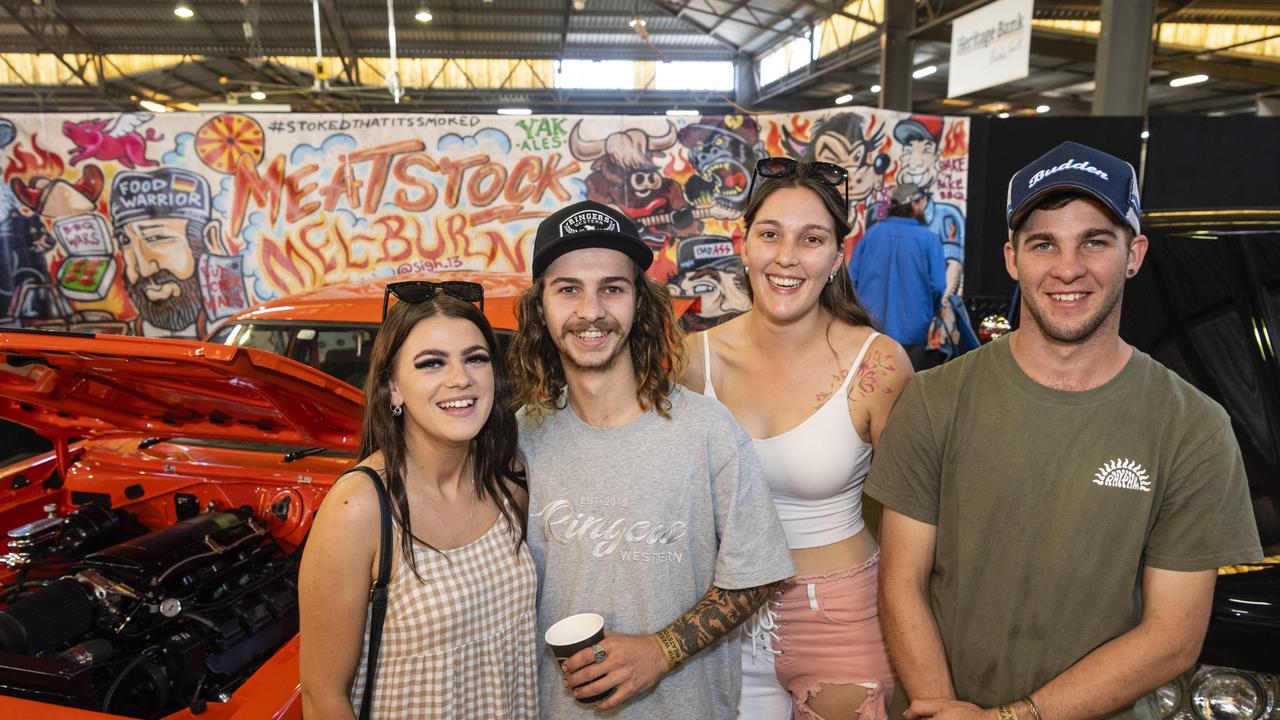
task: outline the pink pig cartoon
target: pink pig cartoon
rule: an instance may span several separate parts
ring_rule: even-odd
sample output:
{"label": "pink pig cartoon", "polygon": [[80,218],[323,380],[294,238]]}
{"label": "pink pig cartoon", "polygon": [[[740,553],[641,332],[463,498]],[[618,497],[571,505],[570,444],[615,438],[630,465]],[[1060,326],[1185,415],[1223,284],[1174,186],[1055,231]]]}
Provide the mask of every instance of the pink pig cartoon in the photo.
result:
{"label": "pink pig cartoon", "polygon": [[145,136],[136,129],[154,116],[150,113],[122,113],[112,121],[90,119],[75,123],[66,120],[63,125],[63,132],[76,146],[76,154],[69,160],[72,166],[85,159],[94,159],[104,162],[116,160],[128,168],[156,166],[157,162],[145,157],[147,142],[162,140],[163,135],[157,135],[148,127]]}

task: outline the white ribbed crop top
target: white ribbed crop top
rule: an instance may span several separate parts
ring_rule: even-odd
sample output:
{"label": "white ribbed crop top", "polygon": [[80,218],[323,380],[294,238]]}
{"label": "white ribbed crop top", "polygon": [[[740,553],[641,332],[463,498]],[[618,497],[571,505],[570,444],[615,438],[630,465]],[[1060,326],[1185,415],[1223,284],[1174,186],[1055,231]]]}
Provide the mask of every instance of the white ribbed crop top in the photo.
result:
{"label": "white ribbed crop top", "polygon": [[[861,512],[862,489],[871,461],[872,447],[859,436],[851,420],[847,399],[848,387],[867,349],[878,334],[873,332],[864,343],[840,387],[820,408],[794,428],[773,437],[752,440],[790,548],[805,548],[825,546],[853,536],[864,528]],[[705,331],[701,335],[704,359],[704,395],[716,398],[711,379],[711,356],[708,335]]]}

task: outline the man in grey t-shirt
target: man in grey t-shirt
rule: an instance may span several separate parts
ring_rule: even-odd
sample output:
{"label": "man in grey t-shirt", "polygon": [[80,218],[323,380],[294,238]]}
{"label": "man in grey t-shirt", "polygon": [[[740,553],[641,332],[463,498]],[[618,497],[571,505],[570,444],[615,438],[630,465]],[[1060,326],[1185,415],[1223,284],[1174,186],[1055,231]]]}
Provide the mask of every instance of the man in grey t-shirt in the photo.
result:
{"label": "man in grey t-shirt", "polygon": [[[509,351],[519,400],[520,440],[530,484],[529,544],[540,571],[539,632],[560,619],[579,612],[599,612],[606,620],[606,638],[569,659],[560,673],[547,652],[539,676],[543,718],[595,717],[594,710],[617,709],[614,718],[733,719],[738,709],[740,666],[737,646],[722,639],[767,600],[776,583],[794,575],[790,555],[749,439],[721,404],[677,386],[680,344],[666,288],[643,275],[653,258],[630,219],[610,207],[588,201],[565,207],[539,224],[532,264],[534,284],[521,301],[519,331]],[[613,694],[590,707],[574,701],[613,689]]]}

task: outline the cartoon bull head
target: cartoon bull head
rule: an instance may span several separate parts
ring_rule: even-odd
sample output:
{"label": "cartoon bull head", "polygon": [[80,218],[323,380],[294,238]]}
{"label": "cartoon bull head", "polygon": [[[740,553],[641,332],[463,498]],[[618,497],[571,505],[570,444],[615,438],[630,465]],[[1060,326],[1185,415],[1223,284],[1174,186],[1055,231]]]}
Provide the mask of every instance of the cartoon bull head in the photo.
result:
{"label": "cartoon bull head", "polygon": [[17,199],[25,206],[39,214],[50,217],[61,217],[78,213],[92,211],[103,190],[104,180],[101,170],[96,165],[86,165],[79,179],[73,184],[59,178],[53,179],[42,177],[36,177],[25,183],[19,178],[13,178],[10,182],[10,188]]}
{"label": "cartoon bull head", "polygon": [[646,199],[661,187],[663,179],[658,167],[653,163],[653,156],[674,146],[677,139],[677,133],[673,124],[667,121],[667,131],[659,135],[652,135],[638,128],[612,133],[599,140],[588,140],[581,135],[581,119],[572,128],[569,140],[570,150],[574,157],[583,161],[592,161],[592,170],[618,182],[624,182],[629,185],[629,198]]}

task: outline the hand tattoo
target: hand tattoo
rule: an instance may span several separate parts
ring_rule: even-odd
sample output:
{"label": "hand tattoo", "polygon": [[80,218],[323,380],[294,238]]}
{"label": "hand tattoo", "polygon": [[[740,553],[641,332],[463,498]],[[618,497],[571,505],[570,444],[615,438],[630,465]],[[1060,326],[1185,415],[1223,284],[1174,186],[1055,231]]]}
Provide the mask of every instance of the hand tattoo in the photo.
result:
{"label": "hand tattoo", "polygon": [[777,586],[775,584],[735,590],[726,590],[713,585],[699,602],[667,628],[674,636],[687,659],[713,643],[750,617],[767,599]]}

